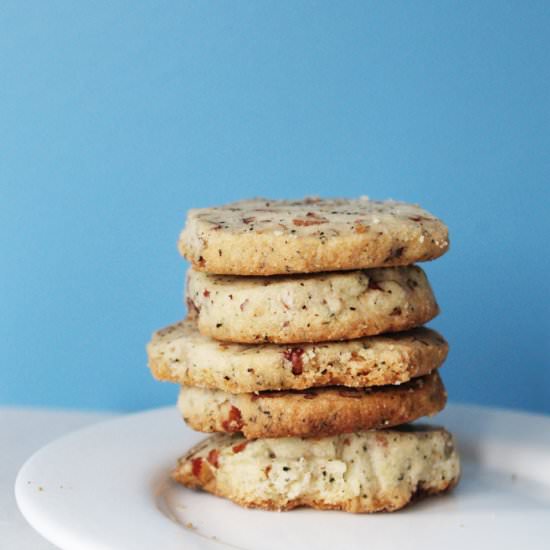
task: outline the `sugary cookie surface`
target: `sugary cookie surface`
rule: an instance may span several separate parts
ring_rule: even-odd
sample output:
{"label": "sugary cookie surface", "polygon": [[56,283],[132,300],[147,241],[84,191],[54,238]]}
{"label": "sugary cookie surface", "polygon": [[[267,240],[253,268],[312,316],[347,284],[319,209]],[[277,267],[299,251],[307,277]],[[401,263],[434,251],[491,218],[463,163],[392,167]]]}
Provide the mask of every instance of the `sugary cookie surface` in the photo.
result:
{"label": "sugary cookie surface", "polygon": [[181,253],[192,262],[195,269],[217,274],[252,275],[268,275],[290,273],[303,273],[404,265],[436,258],[445,253],[449,245],[447,228],[443,222],[418,206],[397,201],[374,201],[367,198],[351,199],[328,199],[309,198],[295,201],[281,201],[265,199],[252,199],[212,208],[194,209],[189,212],[186,225],[180,237],[179,246]]}

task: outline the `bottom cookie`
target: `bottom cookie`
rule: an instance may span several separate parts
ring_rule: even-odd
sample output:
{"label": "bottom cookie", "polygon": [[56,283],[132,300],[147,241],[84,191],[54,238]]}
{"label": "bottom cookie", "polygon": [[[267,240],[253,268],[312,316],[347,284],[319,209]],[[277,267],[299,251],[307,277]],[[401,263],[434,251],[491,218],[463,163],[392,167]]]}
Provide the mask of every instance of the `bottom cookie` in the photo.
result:
{"label": "bottom cookie", "polygon": [[399,510],[417,497],[445,492],[457,484],[460,473],[460,465],[452,434],[441,428],[405,425],[397,429],[361,432],[318,438],[286,438],[247,440],[241,435],[217,434],[201,442],[180,459],[172,475],[174,480],[190,488],[200,488],[219,496],[227,498],[243,506],[273,510],[287,510],[301,506],[361,513]]}

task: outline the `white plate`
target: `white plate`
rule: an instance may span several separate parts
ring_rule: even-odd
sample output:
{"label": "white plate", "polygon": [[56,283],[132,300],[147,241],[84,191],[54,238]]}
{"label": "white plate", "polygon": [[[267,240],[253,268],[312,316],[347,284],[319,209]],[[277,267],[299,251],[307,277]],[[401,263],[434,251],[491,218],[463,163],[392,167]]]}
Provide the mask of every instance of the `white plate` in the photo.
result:
{"label": "white plate", "polygon": [[185,427],[174,409],[160,409],[111,420],[71,434],[50,444],[32,456],[21,469],[16,482],[16,495],[19,507],[26,518],[42,535],[64,550],[153,550],[212,549],[227,546],[253,550],[313,548],[317,550],[409,548],[435,549],[496,548],[550,549],[550,418],[498,410],[450,405],[435,421],[457,434],[463,460],[463,477],[456,490],[445,496],[427,499],[403,511],[390,514],[360,515],[303,509],[282,513],[243,509],[225,500],[206,494],[188,490],[169,481],[168,473],[178,456],[203,436]]}

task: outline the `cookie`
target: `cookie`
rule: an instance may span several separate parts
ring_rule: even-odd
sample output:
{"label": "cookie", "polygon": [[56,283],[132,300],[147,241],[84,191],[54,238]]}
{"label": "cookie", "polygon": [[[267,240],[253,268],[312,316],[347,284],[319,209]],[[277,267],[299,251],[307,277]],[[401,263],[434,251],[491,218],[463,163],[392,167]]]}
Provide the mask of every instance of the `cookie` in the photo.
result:
{"label": "cookie", "polygon": [[186,298],[190,314],[197,318],[199,330],[203,334],[219,340],[244,343],[272,342],[277,343],[294,343],[345,340],[389,332],[406,330],[425,323],[437,315],[438,307],[425,273],[417,265],[356,271],[270,277],[242,277],[213,275],[189,269]]}
{"label": "cookie", "polygon": [[185,421],[194,430],[205,432],[242,432],[247,439],[296,436],[303,437],[315,437],[390,427],[405,423],[426,415],[433,415],[443,409],[447,395],[439,375],[434,372],[401,385],[364,388],[350,388],[335,386],[302,390],[273,391],[256,393],[234,394],[221,391],[185,386],[181,387],[178,405]]}
{"label": "cookie", "polygon": [[445,359],[448,351],[448,343],[436,332],[426,328],[418,328],[406,332],[361,338],[357,340],[288,346],[272,344],[260,344],[252,345],[218,342],[200,334],[194,321],[186,320],[167,327],[155,333],[147,347],[150,368],[155,378],[180,384],[220,390],[232,393],[241,393],[288,389],[304,389],[317,386],[338,385],[352,387],[363,387],[404,383],[415,377],[426,374],[439,367]]}
{"label": "cookie", "polygon": [[239,435],[218,434],[210,437],[192,449],[180,459],[172,475],[173,479],[189,488],[199,488],[233,501],[242,506],[272,510],[288,510],[299,506],[367,513],[400,509],[418,497],[445,492],[458,483],[460,472],[460,462],[452,435],[444,429],[418,426],[391,430],[369,431],[314,439],[292,438],[247,440]]}
{"label": "cookie", "polygon": [[407,265],[417,262],[434,259],[445,253],[449,246],[448,230],[443,222],[416,205],[393,201],[374,201],[364,197],[357,199],[326,199],[310,198],[294,201],[279,201],[259,198],[232,203],[224,206],[190,210],[178,244],[180,252],[199,270],[211,273],[233,275],[270,275],[292,273],[305,273]]}

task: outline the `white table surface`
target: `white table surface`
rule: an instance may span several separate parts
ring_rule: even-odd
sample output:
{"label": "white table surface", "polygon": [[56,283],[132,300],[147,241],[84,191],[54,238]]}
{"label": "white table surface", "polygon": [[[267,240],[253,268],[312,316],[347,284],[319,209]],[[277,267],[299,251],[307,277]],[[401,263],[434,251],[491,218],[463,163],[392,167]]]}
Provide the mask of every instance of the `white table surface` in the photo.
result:
{"label": "white table surface", "polygon": [[102,420],[110,418],[112,414],[24,408],[12,408],[0,407],[0,550],[52,550],[56,548],[40,536],[29,526],[17,508],[14,495],[15,477],[20,467],[30,455],[49,442],[69,432]]}

